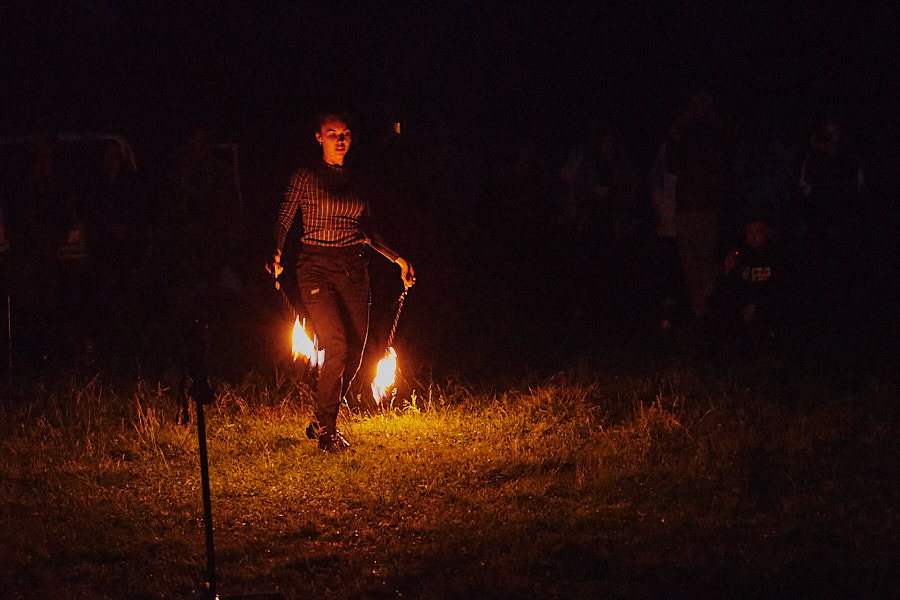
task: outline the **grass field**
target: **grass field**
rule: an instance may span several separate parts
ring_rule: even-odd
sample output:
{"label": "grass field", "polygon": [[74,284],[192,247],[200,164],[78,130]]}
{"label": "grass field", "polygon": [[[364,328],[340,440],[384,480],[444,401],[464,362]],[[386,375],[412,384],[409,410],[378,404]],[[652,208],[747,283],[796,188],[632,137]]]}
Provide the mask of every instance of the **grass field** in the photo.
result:
{"label": "grass field", "polygon": [[[799,377],[778,393],[747,384],[744,377],[704,374],[684,362],[676,361],[631,374],[584,367],[498,391],[453,382],[416,389],[377,412],[342,411],[341,425],[354,447],[342,456],[323,456],[303,435],[311,405],[310,390],[287,369],[219,385],[217,402],[206,410],[219,591],[224,596],[277,591],[290,598],[891,598],[900,582],[895,570],[900,553],[900,482],[897,397],[892,385],[874,380],[844,393]],[[168,377],[119,379],[72,373],[37,378],[15,389],[0,411],[0,557],[0,583],[5,598],[189,598],[202,596],[206,560],[196,426],[178,424]]]}

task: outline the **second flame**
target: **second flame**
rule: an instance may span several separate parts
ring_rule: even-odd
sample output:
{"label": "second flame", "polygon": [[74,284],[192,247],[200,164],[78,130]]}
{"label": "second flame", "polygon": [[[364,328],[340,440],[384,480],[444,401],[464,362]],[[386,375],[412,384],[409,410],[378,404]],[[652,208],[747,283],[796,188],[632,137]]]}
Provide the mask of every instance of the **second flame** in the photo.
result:
{"label": "second flame", "polygon": [[300,318],[296,316],[292,334],[292,354],[295,362],[300,355],[310,362],[310,366],[316,366],[322,363],[324,356],[324,350],[318,350],[316,342],[307,333],[305,329],[305,318],[301,324]]}
{"label": "second flame", "polygon": [[394,383],[397,367],[397,356],[393,347],[388,347],[386,354],[379,362],[376,368],[376,373],[371,386],[374,398],[379,405],[388,390]]}

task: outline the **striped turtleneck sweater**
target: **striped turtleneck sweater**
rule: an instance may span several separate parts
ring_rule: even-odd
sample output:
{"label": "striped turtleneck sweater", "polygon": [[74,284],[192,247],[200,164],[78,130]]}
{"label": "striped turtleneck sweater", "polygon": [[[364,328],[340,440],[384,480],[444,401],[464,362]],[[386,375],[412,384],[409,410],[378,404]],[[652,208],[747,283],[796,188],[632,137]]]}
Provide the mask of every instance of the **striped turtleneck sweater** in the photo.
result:
{"label": "striped turtleneck sweater", "polygon": [[[296,225],[300,226],[302,244],[311,246],[343,248],[365,243],[393,262],[400,256],[386,245],[372,226],[370,208],[360,187],[346,167],[321,162],[314,166],[300,168],[291,178],[279,210],[275,231],[276,246],[279,251],[283,249],[289,231]],[[295,224],[299,209],[300,221]]]}

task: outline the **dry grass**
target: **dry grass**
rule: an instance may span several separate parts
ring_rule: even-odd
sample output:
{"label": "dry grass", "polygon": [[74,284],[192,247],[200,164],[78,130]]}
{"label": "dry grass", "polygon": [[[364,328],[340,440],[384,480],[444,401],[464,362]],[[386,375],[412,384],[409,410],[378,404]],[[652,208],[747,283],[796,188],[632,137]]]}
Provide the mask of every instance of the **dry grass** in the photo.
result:
{"label": "dry grass", "polygon": [[[417,391],[372,414],[344,411],[341,425],[354,444],[353,452],[337,457],[321,455],[303,435],[311,405],[309,389],[284,372],[219,387],[217,403],[206,411],[220,590],[226,595],[279,589],[288,597],[375,598],[548,598],[766,597],[853,593],[858,598],[893,589],[898,533],[897,415],[888,389],[862,390],[854,397],[817,397],[801,404],[776,402],[732,380],[707,381],[682,364],[657,373],[627,376],[568,374],[498,393],[453,384]],[[165,381],[107,385],[96,377],[35,384],[18,392],[0,411],[0,476],[3,528],[0,575],[7,597],[161,598],[197,596],[205,565],[196,430],[175,423],[175,407]]]}

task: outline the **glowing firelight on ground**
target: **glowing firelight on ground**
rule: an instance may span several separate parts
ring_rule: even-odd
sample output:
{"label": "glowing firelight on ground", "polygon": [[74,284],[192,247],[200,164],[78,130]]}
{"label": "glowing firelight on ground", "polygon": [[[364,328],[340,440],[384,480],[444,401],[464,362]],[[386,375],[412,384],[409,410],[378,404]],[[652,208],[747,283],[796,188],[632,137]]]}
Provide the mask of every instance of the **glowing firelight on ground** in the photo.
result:
{"label": "glowing firelight on ground", "polygon": [[305,330],[305,320],[301,323],[300,318],[296,316],[292,334],[292,354],[295,362],[300,355],[310,362],[310,366],[316,366],[321,363],[324,351],[318,351],[315,343]]}
{"label": "glowing firelight on ground", "polygon": [[388,347],[386,354],[379,362],[376,369],[376,373],[371,386],[374,398],[379,405],[386,394],[388,389],[393,385],[395,380],[397,367],[397,357],[396,353],[392,347]]}

